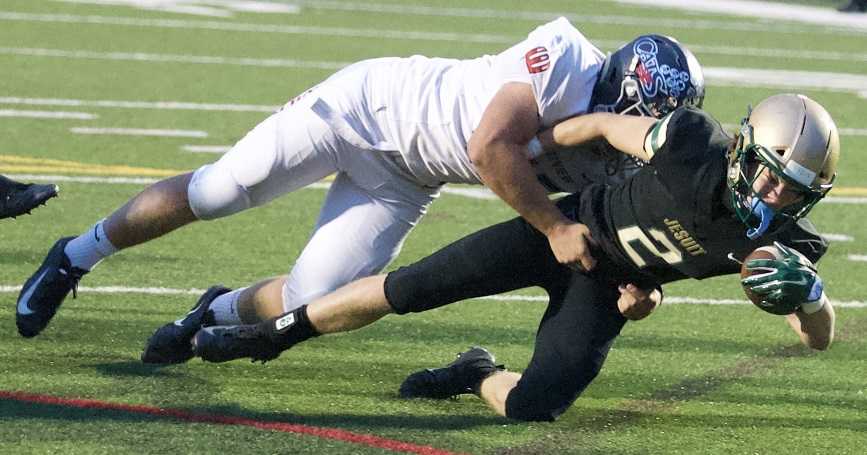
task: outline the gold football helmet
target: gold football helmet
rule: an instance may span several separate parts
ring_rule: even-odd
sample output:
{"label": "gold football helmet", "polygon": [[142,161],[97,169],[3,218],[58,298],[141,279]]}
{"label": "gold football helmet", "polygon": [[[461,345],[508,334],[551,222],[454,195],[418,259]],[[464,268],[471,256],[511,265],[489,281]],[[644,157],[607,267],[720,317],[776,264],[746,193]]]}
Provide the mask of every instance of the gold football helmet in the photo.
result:
{"label": "gold football helmet", "polygon": [[767,214],[768,209],[753,188],[753,183],[766,167],[778,177],[788,182],[804,196],[799,201],[775,213],[794,221],[806,215],[819,200],[824,197],[833,186],[839,154],[839,138],[837,128],[829,113],[818,103],[803,95],[791,94],[782,94],[769,97],[747,112],[728,160],[728,185],[731,191],[733,205],[738,216],[749,227],[756,237],[766,230],[770,221]]}

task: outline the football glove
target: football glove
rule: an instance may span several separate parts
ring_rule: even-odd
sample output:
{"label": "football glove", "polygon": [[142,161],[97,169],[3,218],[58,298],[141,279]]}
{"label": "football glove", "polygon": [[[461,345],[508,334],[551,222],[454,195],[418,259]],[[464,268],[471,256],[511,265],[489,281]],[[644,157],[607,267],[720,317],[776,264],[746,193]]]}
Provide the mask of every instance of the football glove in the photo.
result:
{"label": "football glove", "polygon": [[761,296],[763,301],[760,307],[766,311],[775,314],[790,314],[797,310],[805,303],[817,301],[822,297],[823,283],[812,263],[806,258],[797,252],[775,241],[775,245],[782,255],[780,260],[765,259],[751,260],[746,265],[749,271],[756,270],[763,273],[755,274],[741,280],[743,286],[748,287],[752,292]]}

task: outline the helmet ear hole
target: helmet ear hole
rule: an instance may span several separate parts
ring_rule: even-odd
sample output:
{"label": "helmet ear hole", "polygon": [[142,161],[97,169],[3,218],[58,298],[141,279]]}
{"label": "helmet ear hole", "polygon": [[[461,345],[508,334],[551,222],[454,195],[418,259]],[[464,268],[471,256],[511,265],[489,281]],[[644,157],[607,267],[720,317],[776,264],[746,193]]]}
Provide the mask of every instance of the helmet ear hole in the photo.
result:
{"label": "helmet ear hole", "polygon": [[775,151],[778,156],[783,157],[785,154],[786,150],[783,148],[779,148],[775,149]]}
{"label": "helmet ear hole", "polygon": [[633,79],[625,79],[623,83],[624,92],[629,98],[633,98],[638,96],[638,92],[639,88],[637,82]]}

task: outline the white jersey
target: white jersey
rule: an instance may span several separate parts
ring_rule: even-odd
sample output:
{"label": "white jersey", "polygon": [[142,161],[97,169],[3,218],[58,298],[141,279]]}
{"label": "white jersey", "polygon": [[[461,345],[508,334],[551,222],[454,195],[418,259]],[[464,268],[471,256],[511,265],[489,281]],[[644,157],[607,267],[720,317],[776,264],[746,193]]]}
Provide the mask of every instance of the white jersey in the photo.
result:
{"label": "white jersey", "polygon": [[563,17],[532,30],[525,40],[499,54],[468,60],[429,58],[421,56],[367,60],[344,70],[362,75],[363,90],[360,96],[350,92],[351,88],[332,85],[314,110],[342,136],[356,145],[365,145],[392,155],[398,168],[423,185],[436,186],[446,183],[481,183],[479,175],[470,161],[467,150],[469,140],[493,96],[506,82],[519,82],[531,85],[537,104],[542,128],[553,126],[557,121],[586,112],[604,55]]}

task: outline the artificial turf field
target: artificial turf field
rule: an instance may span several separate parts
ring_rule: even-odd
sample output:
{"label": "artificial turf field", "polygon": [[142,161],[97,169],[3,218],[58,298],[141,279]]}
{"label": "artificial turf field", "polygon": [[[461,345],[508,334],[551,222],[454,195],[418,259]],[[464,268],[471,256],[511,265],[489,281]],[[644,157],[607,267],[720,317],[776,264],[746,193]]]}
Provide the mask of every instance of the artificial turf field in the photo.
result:
{"label": "artificial turf field", "polygon": [[[58,180],[62,196],[30,216],[0,222],[0,295],[6,315],[0,319],[0,453],[382,453],[386,452],[548,454],[743,453],[860,454],[867,448],[867,261],[867,159],[867,87],[837,87],[832,73],[867,74],[867,34],[840,28],[632,6],[608,1],[517,1],[309,2],[292,14],[230,11],[230,2],[181,2],[187,12],[144,10],[120,3],[1,0],[0,11],[0,173],[30,180]],[[645,321],[628,324],[612,350],[601,375],[556,423],[520,424],[496,417],[474,396],[454,401],[400,401],[395,390],[408,372],[445,363],[472,344],[483,344],[511,369],[522,370],[530,357],[536,324],[544,308],[541,290],[529,289],[501,300],[479,299],[420,315],[388,318],[358,332],[312,340],[263,365],[239,361],[217,365],[198,362],[163,368],[146,367],[137,360],[146,339],[156,327],[183,314],[197,297],[196,292],[218,282],[235,287],[287,271],[306,240],[325,191],[320,188],[302,190],[235,217],[196,225],[108,259],[83,280],[78,299],[69,299],[41,336],[27,341],[16,334],[13,314],[17,288],[36,269],[55,238],[79,233],[142,189],[148,180],[192,169],[217,158],[215,154],[189,152],[184,145],[230,146],[279,105],[347,63],[369,57],[420,54],[462,58],[498,52],[556,14],[568,14],[579,29],[606,52],[640,33],[670,33],[692,48],[705,67],[821,72],[833,90],[710,81],[705,107],[727,125],[737,123],[748,104],[780,91],[798,90],[826,105],[843,133],[839,176],[832,199],[817,206],[810,218],[835,242],[819,267],[837,309],[837,340],[829,351],[816,354],[801,347],[782,319],[745,305],[714,305],[744,298],[734,277],[677,283],[666,288],[668,303]],[[513,215],[498,201],[445,193],[410,237],[393,267],[413,261],[470,232]],[[87,134],[76,128],[127,128],[184,131],[187,137]]]}

